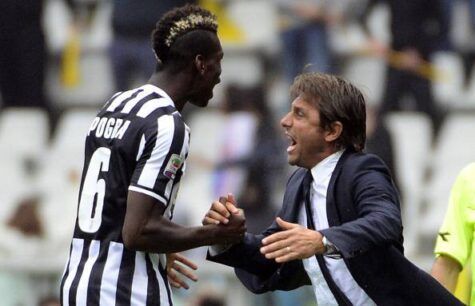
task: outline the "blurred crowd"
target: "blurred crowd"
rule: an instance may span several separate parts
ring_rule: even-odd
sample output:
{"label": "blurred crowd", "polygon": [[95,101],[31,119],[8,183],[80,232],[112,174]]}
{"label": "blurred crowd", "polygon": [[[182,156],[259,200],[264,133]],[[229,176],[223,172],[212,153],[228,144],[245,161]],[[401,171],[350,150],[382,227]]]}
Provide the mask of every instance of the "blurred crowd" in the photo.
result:
{"label": "blurred crowd", "polygon": [[[213,199],[229,192],[235,194],[240,207],[245,210],[248,231],[257,233],[270,223],[277,208],[290,170],[285,161],[285,142],[279,126],[280,118],[289,108],[288,86],[297,74],[304,71],[330,72],[341,75],[361,87],[367,98],[367,151],[379,155],[388,165],[402,194],[402,209],[407,229],[407,248],[416,256],[424,253],[423,242],[432,243],[442,217],[434,212],[432,233],[421,239],[417,225],[419,213],[431,216],[431,205],[422,206],[423,201],[446,203],[451,182],[460,168],[474,157],[475,145],[464,145],[469,151],[450,168],[460,150],[452,135],[471,132],[463,128],[473,126],[475,105],[475,79],[471,76],[475,59],[475,0],[204,0],[200,1],[156,0],[1,0],[0,5],[0,166],[2,173],[0,184],[0,292],[6,305],[56,305],[57,283],[66,259],[75,215],[79,178],[82,169],[83,137],[95,113],[112,94],[146,82],[155,67],[156,60],[150,45],[150,31],[162,14],[175,6],[198,2],[217,14],[224,53],[222,81],[209,108],[203,111],[189,106],[183,114],[192,131],[189,165],[177,202],[176,218],[183,223],[198,224]],[[225,299],[219,295],[178,293],[180,301],[186,305],[225,305]],[[256,298],[255,305],[290,305],[288,301],[300,301],[308,292],[296,292],[286,296],[272,295]],[[447,159],[443,159],[446,137],[454,141]],[[204,250],[189,252],[198,261],[204,258]],[[439,170],[431,166],[430,160],[443,163]],[[439,173],[448,177],[441,183],[434,178]],[[459,124],[458,115],[463,115],[468,124]],[[423,193],[424,189],[434,188],[440,193]],[[452,126],[459,127],[451,134]]]}

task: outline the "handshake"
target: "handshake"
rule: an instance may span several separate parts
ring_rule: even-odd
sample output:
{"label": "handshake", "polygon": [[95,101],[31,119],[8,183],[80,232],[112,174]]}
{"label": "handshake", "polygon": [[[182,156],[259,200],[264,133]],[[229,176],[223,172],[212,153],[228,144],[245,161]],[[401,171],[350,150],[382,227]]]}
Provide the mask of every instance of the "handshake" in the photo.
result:
{"label": "handshake", "polygon": [[245,217],[242,209],[237,208],[234,197],[231,193],[226,197],[220,197],[218,201],[213,202],[209,210],[206,214],[202,221],[203,226],[211,226],[215,228],[216,233],[212,244],[222,244],[226,245],[238,243],[242,241],[246,232]]}

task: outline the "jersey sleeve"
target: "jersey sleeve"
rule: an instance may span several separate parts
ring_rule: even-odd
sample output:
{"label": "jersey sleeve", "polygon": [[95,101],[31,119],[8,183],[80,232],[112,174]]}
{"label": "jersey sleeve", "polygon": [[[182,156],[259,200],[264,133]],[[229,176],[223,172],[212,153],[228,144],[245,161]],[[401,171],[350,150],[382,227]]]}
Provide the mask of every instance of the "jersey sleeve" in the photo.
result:
{"label": "jersey sleeve", "polygon": [[165,206],[169,204],[174,184],[181,176],[184,169],[185,160],[187,155],[189,134],[184,123],[178,115],[164,115],[157,119],[157,124],[144,133],[140,143],[140,147],[137,158],[137,164],[134,171],[129,189],[133,191],[143,193],[156,199]]}
{"label": "jersey sleeve", "polygon": [[472,247],[473,233],[473,222],[475,218],[475,163],[461,171],[452,188],[448,206],[444,221],[439,231],[434,252],[437,256],[442,254],[451,257],[459,262],[463,267],[470,256]]}

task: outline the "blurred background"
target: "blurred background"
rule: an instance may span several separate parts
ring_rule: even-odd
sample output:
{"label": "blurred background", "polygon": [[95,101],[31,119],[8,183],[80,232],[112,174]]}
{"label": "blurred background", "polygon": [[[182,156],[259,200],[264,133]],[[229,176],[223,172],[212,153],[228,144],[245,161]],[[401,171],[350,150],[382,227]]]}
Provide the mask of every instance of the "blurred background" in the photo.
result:
{"label": "blurred background", "polygon": [[[432,250],[437,232],[444,215],[451,186],[462,167],[475,159],[475,78],[472,74],[475,61],[475,0],[204,0],[200,1],[150,0],[1,0],[0,8],[0,305],[58,305],[59,280],[66,261],[75,218],[86,131],[98,110],[114,92],[135,87],[147,81],[153,70],[155,60],[150,44],[150,33],[159,17],[172,7],[197,2],[217,14],[224,52],[222,82],[216,87],[214,97],[205,111],[188,105],[183,114],[192,131],[191,146],[186,173],[177,199],[175,222],[186,225],[198,225],[213,200],[219,195],[233,191],[246,214],[248,230],[257,233],[269,225],[280,205],[286,180],[293,169],[286,165],[285,142],[278,121],[290,109],[289,86],[296,74],[306,71],[330,72],[340,75],[356,84],[366,95],[368,112],[367,151],[378,154],[391,169],[401,194],[406,255],[423,269],[429,270],[433,260]],[[265,305],[315,305],[311,286],[290,293],[278,292],[257,296],[248,293],[236,279],[232,269],[204,261],[206,248],[185,253],[201,266],[197,272],[201,280],[186,291],[175,291],[175,305]]]}

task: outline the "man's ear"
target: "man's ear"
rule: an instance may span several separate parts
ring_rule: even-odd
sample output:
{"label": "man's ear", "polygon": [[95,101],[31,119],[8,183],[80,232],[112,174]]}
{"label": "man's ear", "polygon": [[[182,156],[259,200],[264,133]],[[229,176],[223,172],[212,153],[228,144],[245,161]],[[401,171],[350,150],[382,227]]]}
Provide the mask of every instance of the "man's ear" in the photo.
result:
{"label": "man's ear", "polygon": [[199,74],[204,75],[206,67],[205,63],[205,59],[203,55],[199,54],[198,53],[195,57],[194,62],[195,67]]}
{"label": "man's ear", "polygon": [[333,142],[339,138],[343,130],[343,126],[341,122],[339,121],[335,121],[330,124],[330,128],[329,129],[325,131],[325,135],[324,138],[326,142]]}

